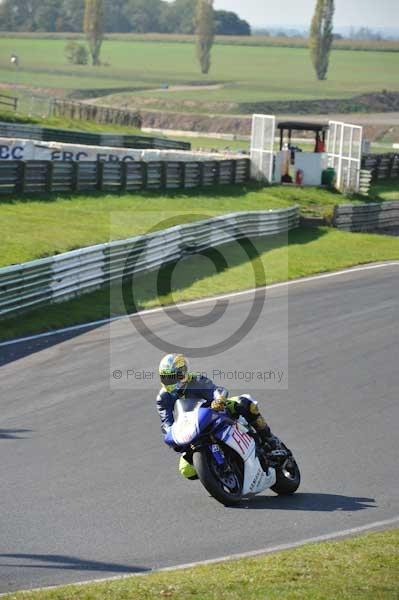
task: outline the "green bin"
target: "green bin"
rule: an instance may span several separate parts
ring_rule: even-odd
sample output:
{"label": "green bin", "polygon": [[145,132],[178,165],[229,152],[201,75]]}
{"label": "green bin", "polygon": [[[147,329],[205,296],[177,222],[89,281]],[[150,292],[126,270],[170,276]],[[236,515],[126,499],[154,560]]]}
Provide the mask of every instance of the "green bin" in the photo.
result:
{"label": "green bin", "polygon": [[330,167],[330,168],[325,169],[322,173],[322,185],[332,188],[335,186],[336,177],[336,173],[335,169]]}

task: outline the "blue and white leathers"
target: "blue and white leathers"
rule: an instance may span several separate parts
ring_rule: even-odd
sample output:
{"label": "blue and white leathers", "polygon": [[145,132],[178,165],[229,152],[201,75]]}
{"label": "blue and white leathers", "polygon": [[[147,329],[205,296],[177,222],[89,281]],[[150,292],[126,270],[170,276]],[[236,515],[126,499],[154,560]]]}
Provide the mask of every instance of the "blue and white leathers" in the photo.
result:
{"label": "blue and white leathers", "polygon": [[226,412],[217,412],[203,405],[203,401],[196,399],[180,399],[175,403],[175,420],[165,436],[165,443],[183,451],[202,442],[207,444],[216,462],[221,465],[224,460],[223,445],[228,446],[241,457],[244,467],[244,474],[241,492],[243,496],[258,494],[276,483],[276,470],[270,466],[266,473],[260,463],[256,450],[256,444],[254,438],[249,433],[248,424],[241,417],[239,421],[232,420]]}

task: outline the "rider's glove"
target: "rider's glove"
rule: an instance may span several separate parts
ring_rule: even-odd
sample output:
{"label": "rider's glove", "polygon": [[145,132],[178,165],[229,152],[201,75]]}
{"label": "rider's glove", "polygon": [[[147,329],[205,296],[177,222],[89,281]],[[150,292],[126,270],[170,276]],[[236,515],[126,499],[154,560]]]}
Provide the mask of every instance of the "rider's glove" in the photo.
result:
{"label": "rider's glove", "polygon": [[211,407],[212,409],[217,411],[221,411],[225,410],[228,393],[224,388],[216,388],[213,395],[214,399],[212,403],[211,402]]}
{"label": "rider's glove", "polygon": [[230,417],[234,419],[238,419],[239,418],[239,414],[237,410],[237,402],[233,399],[227,399],[225,403],[225,407]]}
{"label": "rider's glove", "polygon": [[216,411],[221,411],[225,410],[226,407],[225,398],[221,396],[220,397],[214,400],[211,404],[211,408]]}

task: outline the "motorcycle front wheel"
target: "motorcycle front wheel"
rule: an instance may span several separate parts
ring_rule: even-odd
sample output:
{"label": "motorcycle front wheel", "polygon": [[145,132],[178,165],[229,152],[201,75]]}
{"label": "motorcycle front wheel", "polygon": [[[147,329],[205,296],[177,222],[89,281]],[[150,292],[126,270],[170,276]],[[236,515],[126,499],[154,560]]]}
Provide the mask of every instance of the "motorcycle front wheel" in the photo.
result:
{"label": "motorcycle front wheel", "polygon": [[242,473],[236,461],[227,459],[226,465],[219,466],[208,448],[202,448],[194,452],[193,457],[193,464],[201,482],[210,495],[225,506],[231,506],[236,505],[242,500]]}

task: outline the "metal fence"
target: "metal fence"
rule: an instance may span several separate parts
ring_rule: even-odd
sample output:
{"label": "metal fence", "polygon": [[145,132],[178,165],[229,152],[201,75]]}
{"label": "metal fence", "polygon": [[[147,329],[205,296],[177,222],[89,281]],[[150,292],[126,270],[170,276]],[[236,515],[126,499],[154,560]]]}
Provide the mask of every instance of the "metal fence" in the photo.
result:
{"label": "metal fence", "polygon": [[41,306],[75,297],[102,287],[117,280],[121,281],[123,276],[150,271],[166,263],[172,262],[217,246],[247,237],[264,236],[284,233],[299,226],[299,211],[297,206],[290,209],[235,213],[171,228],[146,235],[86,248],[35,261],[0,269],[0,317],[6,317]]}
{"label": "metal fence", "polygon": [[362,168],[371,172],[373,180],[392,178],[399,178],[399,153],[390,153],[388,154],[380,154],[382,155],[371,154],[363,156],[362,163]]}
{"label": "metal fence", "polygon": [[65,143],[84,145],[128,148],[141,149],[164,149],[191,150],[191,143],[177,141],[164,138],[151,137],[135,135],[126,135],[109,133],[105,134],[50,128],[27,124],[0,122],[0,137],[18,138]]}
{"label": "metal fence", "polygon": [[386,230],[399,228],[399,202],[385,202],[381,203],[373,203],[362,205],[336,205],[334,212],[333,225],[339,229],[350,231],[369,231]]}
{"label": "metal fence", "polygon": [[182,161],[162,161],[144,162],[132,161],[108,162],[36,161],[0,161],[0,195],[63,192],[90,192],[94,191],[122,193],[144,190],[162,190],[185,189],[221,185],[246,183],[250,176],[250,162],[248,158],[237,159],[181,162]]}
{"label": "metal fence", "polygon": [[57,117],[66,118],[74,120],[93,121],[101,124],[126,126],[141,129],[143,120],[139,111],[135,110],[129,110],[125,108],[118,108],[89,104],[87,101],[83,102],[55,99],[51,99],[48,107],[49,115]]}
{"label": "metal fence", "polygon": [[11,108],[15,111],[17,111],[18,105],[18,98],[16,97],[0,94],[0,105],[5,106],[9,108]]}

